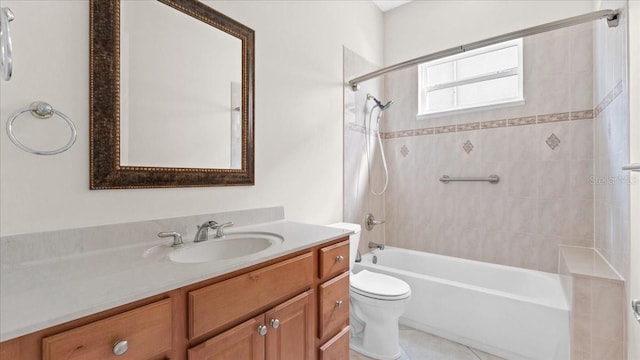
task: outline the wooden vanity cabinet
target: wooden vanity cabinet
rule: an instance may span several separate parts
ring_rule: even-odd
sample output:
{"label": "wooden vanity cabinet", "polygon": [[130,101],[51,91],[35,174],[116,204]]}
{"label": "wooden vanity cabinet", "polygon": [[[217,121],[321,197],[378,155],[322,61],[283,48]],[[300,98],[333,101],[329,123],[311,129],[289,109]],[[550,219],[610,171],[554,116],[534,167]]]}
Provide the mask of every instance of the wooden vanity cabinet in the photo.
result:
{"label": "wooden vanity cabinet", "polygon": [[[348,237],[343,238],[204,281],[39,331],[0,343],[0,359],[15,360],[93,360],[112,359],[159,360],[253,360],[283,360],[348,359],[349,355],[349,287],[348,282],[349,246]],[[114,345],[122,340],[128,341],[128,351],[121,355],[114,355]]]}
{"label": "wooden vanity cabinet", "polygon": [[311,251],[288,259],[283,260],[271,265],[192,291],[188,292],[189,336],[190,340],[196,339],[204,335],[221,329],[252,313],[276,304],[313,287],[313,256]]}
{"label": "wooden vanity cabinet", "polygon": [[331,360],[349,359],[349,353],[349,241],[345,240],[322,247],[318,250],[319,254],[318,291],[318,347],[318,359]]}
{"label": "wooden vanity cabinet", "polygon": [[267,360],[314,360],[313,321],[313,291],[309,290],[281,304],[266,312],[216,336],[188,350],[188,360],[224,360],[228,359]]}
{"label": "wooden vanity cabinet", "polygon": [[[180,319],[185,315],[180,316],[180,298],[178,289],[94,314],[75,320],[57,325],[0,343],[0,360],[76,360],[141,359],[150,360],[181,359],[175,346],[178,342],[176,331],[180,331],[182,325]],[[117,356],[113,353],[113,346],[122,340],[128,341],[128,349],[125,355]]]}

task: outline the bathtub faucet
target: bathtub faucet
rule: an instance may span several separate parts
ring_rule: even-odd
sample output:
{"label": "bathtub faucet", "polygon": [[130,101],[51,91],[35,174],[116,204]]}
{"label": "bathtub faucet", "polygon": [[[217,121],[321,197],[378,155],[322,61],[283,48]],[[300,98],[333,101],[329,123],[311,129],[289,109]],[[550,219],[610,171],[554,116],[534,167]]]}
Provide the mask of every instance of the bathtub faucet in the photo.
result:
{"label": "bathtub faucet", "polygon": [[376,248],[382,250],[384,250],[385,246],[384,244],[381,244],[370,241],[368,245],[369,248]]}

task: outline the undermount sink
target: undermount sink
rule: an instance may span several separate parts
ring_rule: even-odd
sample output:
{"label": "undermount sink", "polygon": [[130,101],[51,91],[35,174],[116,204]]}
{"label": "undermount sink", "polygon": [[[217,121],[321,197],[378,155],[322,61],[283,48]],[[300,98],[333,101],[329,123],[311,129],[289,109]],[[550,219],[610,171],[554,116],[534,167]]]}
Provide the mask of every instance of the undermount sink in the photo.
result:
{"label": "undermount sink", "polygon": [[167,257],[172,261],[178,263],[201,263],[219,260],[224,260],[243,257],[263,251],[275,245],[282,243],[284,239],[277,234],[260,232],[245,232],[241,233],[230,233],[221,238],[216,239],[214,238],[198,243],[190,243],[184,247],[171,252]]}

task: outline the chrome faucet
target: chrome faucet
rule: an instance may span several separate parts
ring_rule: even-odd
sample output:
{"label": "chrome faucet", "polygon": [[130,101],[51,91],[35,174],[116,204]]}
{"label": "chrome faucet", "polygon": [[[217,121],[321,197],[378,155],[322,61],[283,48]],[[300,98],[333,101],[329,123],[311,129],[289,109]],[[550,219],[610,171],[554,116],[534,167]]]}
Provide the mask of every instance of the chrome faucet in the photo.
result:
{"label": "chrome faucet", "polygon": [[233,222],[225,222],[227,223],[219,224],[218,224],[215,226],[216,232],[215,238],[219,238],[224,236],[224,232],[223,232],[225,228],[229,227],[234,225]]}
{"label": "chrome faucet", "polygon": [[384,244],[381,244],[370,241],[368,245],[369,248],[376,248],[382,250],[384,250],[385,246]]}
{"label": "chrome faucet", "polygon": [[216,229],[218,225],[219,224],[215,221],[207,221],[202,224],[203,225],[198,226],[198,230],[194,238],[194,242],[201,242],[207,240],[208,240],[208,230],[211,229]]}

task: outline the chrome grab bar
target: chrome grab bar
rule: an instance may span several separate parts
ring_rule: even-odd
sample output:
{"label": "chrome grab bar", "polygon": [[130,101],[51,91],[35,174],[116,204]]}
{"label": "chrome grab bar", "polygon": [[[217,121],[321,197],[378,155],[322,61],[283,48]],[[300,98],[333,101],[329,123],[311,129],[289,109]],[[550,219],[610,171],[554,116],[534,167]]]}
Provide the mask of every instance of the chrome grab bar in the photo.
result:
{"label": "chrome grab bar", "polygon": [[451,177],[447,175],[444,175],[438,180],[446,184],[452,181],[485,181],[494,184],[498,183],[500,179],[498,175],[493,174],[487,177]]}
{"label": "chrome grab bar", "polygon": [[640,171],[640,163],[633,163],[631,164],[623,165],[622,170],[637,171],[635,172]]}

